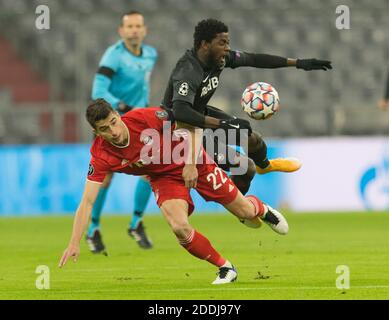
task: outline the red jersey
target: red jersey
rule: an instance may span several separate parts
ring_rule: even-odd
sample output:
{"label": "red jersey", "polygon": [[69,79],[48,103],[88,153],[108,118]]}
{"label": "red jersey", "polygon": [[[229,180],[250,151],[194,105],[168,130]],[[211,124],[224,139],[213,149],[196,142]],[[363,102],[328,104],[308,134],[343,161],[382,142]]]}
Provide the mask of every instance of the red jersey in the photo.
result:
{"label": "red jersey", "polygon": [[[185,132],[178,130],[174,131],[173,134],[167,135],[170,132],[165,130],[165,140],[163,135],[164,129],[171,125],[166,111],[158,107],[151,107],[132,110],[121,117],[129,132],[129,144],[124,147],[115,146],[97,135],[90,150],[92,156],[89,167],[88,176],[88,180],[101,183],[108,172],[119,172],[134,175],[146,175],[155,178],[162,175],[167,177],[170,176],[182,179],[182,170],[185,165],[183,161],[175,163],[171,156],[177,153],[171,151],[181,143],[183,143],[188,136]],[[202,148],[201,157],[208,157]],[[170,129],[174,130],[174,126]]]}

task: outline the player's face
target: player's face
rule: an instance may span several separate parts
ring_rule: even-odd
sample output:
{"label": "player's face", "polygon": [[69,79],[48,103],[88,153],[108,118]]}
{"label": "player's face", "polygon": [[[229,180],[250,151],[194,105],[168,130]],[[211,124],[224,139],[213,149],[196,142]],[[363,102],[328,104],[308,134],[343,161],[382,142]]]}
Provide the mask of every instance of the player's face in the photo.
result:
{"label": "player's face", "polygon": [[128,132],[124,123],[121,119],[119,114],[116,112],[111,112],[107,118],[96,122],[95,134],[101,136],[105,140],[116,145],[125,145],[128,140]]}
{"label": "player's face", "polygon": [[217,65],[221,67],[223,67],[225,63],[225,59],[228,54],[230,50],[229,39],[229,34],[227,33],[219,33],[211,42],[209,46],[209,59],[211,64],[213,65]]}
{"label": "player's face", "polygon": [[119,28],[119,34],[123,40],[129,42],[133,46],[138,46],[142,44],[143,40],[147,33],[147,30],[145,25],[143,16],[139,14],[133,14],[124,16],[122,20],[122,24]]}

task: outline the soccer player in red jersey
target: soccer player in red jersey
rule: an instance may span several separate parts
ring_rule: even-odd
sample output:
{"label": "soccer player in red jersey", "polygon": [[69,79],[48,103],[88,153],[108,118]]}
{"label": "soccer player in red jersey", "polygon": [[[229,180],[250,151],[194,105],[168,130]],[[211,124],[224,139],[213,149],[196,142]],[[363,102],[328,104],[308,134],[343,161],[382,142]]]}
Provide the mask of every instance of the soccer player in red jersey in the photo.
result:
{"label": "soccer player in red jersey", "polygon": [[218,202],[245,224],[250,227],[259,227],[263,221],[279,234],[286,234],[289,226],[282,214],[262,202],[255,196],[244,196],[229,178],[205,152],[201,145],[202,139],[202,130],[177,128],[175,124],[171,125],[174,130],[167,137],[166,130],[171,124],[168,112],[158,107],[134,110],[121,116],[104,100],[100,99],[88,106],[86,117],[97,136],[91,148],[92,155],[89,167],[88,176],[81,202],[75,215],[71,239],[59,263],[62,268],[71,256],[75,262],[80,254],[79,244],[89,220],[93,205],[106,174],[113,172],[120,172],[133,175],[148,175],[157,203],[169,225],[181,245],[190,253],[200,259],[206,260],[220,269],[214,284],[221,284],[233,282],[237,279],[237,271],[230,261],[220,255],[205,236],[194,229],[189,223],[188,218],[195,208],[190,195],[190,188],[194,188],[205,200]]}

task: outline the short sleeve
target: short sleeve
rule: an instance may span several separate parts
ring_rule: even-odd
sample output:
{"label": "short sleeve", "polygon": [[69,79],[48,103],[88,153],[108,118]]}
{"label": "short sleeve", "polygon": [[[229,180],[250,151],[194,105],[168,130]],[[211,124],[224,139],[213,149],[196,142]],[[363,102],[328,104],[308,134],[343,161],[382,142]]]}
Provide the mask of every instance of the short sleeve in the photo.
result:
{"label": "short sleeve", "polygon": [[172,76],[173,84],[173,96],[172,101],[176,101],[176,100],[188,102],[192,105],[195,99],[196,93],[200,86],[203,74],[203,71],[196,68],[190,63],[186,62],[181,64],[177,66]]}
{"label": "short sleeve", "polygon": [[100,160],[99,159],[92,156],[89,165],[87,177],[87,180],[92,182],[101,183],[104,181],[106,175],[110,172],[110,168],[109,167],[104,161]]}

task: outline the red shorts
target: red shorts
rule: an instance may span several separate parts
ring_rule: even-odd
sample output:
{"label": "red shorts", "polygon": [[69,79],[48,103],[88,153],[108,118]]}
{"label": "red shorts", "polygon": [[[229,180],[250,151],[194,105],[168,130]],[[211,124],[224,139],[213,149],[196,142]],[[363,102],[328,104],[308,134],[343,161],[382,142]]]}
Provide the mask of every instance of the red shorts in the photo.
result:
{"label": "red shorts", "polygon": [[[223,170],[213,163],[214,164],[207,164],[197,165],[198,173],[198,178],[196,190],[206,201],[213,201],[225,205],[229,204],[236,198],[238,191],[236,186]],[[194,211],[194,204],[190,194],[190,190],[186,188],[181,174],[176,176],[167,176],[155,177],[150,180],[151,186],[155,195],[158,206],[161,207],[164,201],[174,199],[181,199],[186,201],[189,205],[189,215]]]}

